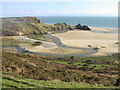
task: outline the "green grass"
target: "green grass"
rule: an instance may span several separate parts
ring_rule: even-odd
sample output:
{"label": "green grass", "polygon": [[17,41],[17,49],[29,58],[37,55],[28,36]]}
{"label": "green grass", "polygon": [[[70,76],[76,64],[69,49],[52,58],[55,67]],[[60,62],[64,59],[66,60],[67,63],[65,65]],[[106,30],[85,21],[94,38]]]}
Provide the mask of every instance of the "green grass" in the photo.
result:
{"label": "green grass", "polygon": [[74,63],[74,65],[79,65],[77,66],[81,65],[84,65],[86,63]]}
{"label": "green grass", "polygon": [[49,61],[55,62],[67,65],[69,65],[69,62],[61,61],[50,60],[46,60]]}
{"label": "green grass", "polygon": [[[16,74],[10,74],[9,72],[9,75],[13,76],[17,76],[20,78],[18,79],[12,78],[8,76],[3,75],[2,87],[5,88],[9,88],[13,87],[18,88],[39,88],[43,87],[48,88],[107,88],[109,87],[105,87],[101,85],[93,85],[80,82],[82,83],[68,82],[56,81],[58,80],[54,81],[50,81],[38,80],[26,78],[21,78],[24,77]],[[113,88],[115,87],[110,87]]]}
{"label": "green grass", "polygon": [[3,78],[2,87],[5,88],[14,87],[21,88],[30,87],[28,88],[33,88],[33,87],[19,82],[15,81],[15,79],[6,80],[9,79],[4,77]]}
{"label": "green grass", "polygon": [[7,72],[3,72],[1,73],[6,74],[18,77],[19,78],[27,78],[27,77],[14,73]]}
{"label": "green grass", "polygon": [[[47,60],[50,61],[63,64],[68,65],[73,65],[77,67],[82,67],[86,67],[87,66],[84,66],[85,64],[86,63],[75,63],[63,61],[59,61],[51,60]],[[89,67],[91,69],[92,68],[94,70],[101,69],[112,66],[113,65],[108,65],[96,64],[87,64],[88,69]]]}
{"label": "green grass", "polygon": [[92,68],[95,70],[100,69],[104,69],[104,68],[112,66],[113,65],[107,65],[95,64],[91,64],[87,67]]}

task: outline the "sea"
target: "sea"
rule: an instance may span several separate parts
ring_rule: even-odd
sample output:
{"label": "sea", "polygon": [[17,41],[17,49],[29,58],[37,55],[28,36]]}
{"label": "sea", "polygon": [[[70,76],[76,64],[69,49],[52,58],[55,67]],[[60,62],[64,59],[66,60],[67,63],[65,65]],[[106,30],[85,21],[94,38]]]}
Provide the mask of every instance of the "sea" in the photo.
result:
{"label": "sea", "polygon": [[91,27],[96,27],[111,28],[118,28],[118,17],[113,17],[101,16],[103,17],[97,16],[94,17],[92,16],[87,17],[89,16],[43,16],[45,17],[42,16],[37,17],[40,19],[45,23],[49,24],[62,23],[66,23],[70,25],[76,25],[80,23],[82,25],[87,25]]}

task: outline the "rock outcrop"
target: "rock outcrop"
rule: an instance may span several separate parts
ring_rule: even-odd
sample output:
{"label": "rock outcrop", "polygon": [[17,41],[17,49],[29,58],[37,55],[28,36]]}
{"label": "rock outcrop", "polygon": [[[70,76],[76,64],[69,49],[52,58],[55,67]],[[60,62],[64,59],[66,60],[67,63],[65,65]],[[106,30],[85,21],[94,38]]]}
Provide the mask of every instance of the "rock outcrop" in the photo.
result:
{"label": "rock outcrop", "polygon": [[88,30],[92,30],[86,25],[83,25],[83,26],[80,24],[79,24],[74,27],[77,29]]}

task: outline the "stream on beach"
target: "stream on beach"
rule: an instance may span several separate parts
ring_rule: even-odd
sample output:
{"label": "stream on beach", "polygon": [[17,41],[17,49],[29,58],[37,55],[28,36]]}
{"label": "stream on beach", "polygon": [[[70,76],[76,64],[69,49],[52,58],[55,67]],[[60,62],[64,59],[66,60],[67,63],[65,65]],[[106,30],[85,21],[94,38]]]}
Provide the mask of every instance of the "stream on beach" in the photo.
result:
{"label": "stream on beach", "polygon": [[[0,47],[0,49],[3,48],[11,48],[11,50],[9,51],[14,52],[23,53],[34,54],[48,56],[80,56],[81,57],[88,56],[92,54],[94,54],[98,52],[99,51],[92,48],[87,48],[73,47],[65,45],[61,42],[59,38],[56,37],[51,35],[52,34],[47,34],[46,37],[50,38],[56,45],[62,48],[66,48],[75,49],[85,50],[90,51],[83,54],[78,53],[80,54],[74,54],[70,55],[69,53],[69,55],[59,54],[50,54],[37,52],[33,52],[26,50],[25,49],[18,46],[6,46]],[[17,39],[27,40],[31,42],[40,41],[40,42],[44,42],[44,41],[32,39],[22,36],[17,36],[19,37],[16,36]],[[118,33],[116,31],[112,32],[98,31],[93,31],[92,29],[92,32],[101,33]],[[49,43],[47,43],[48,45],[49,47]]]}
{"label": "stream on beach", "polygon": [[[53,40],[54,43],[58,46],[64,48],[77,49],[90,51],[83,54],[77,53],[79,54],[74,54],[70,55],[72,54],[67,55],[61,54],[50,54],[37,52],[33,52],[26,50],[25,49],[18,46],[6,46],[0,47],[1,48],[7,48],[5,49],[10,48],[12,49],[8,51],[12,52],[23,53],[34,54],[48,56],[81,56],[82,57],[87,56],[93,54],[97,52],[98,51],[91,48],[83,48],[75,47],[67,46],[61,43],[60,39],[56,37],[51,35],[52,34],[48,34],[45,36]],[[28,40],[29,41],[28,39],[30,38],[28,38],[21,36],[22,37],[18,36],[18,37],[16,35],[17,40],[18,38],[23,40]],[[30,42],[34,42],[37,40],[31,39],[30,40]],[[47,44],[49,44],[48,42]]]}

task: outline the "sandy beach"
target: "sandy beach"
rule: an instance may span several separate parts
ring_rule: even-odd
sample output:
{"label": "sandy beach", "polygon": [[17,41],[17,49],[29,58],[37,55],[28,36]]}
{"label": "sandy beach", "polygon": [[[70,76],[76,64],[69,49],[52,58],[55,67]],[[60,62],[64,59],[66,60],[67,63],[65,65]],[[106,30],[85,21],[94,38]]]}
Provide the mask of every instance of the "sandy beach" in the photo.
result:
{"label": "sandy beach", "polygon": [[[93,54],[91,54],[91,56],[95,56],[96,55],[100,56],[114,54],[114,53],[118,53],[118,44],[115,43],[118,42],[118,33],[99,33],[90,31],[80,30],[73,30],[71,31],[70,31],[62,33],[52,34],[52,36],[58,37],[62,43],[63,44],[67,46],[82,48],[99,48],[97,53]],[[45,53],[50,54],[59,54],[68,55],[83,54],[91,52],[87,50],[77,49],[67,48],[63,48],[58,46],[54,43],[53,42],[49,42],[41,41],[42,43],[42,45],[38,46],[33,46],[28,43],[20,43],[20,45],[18,45],[26,50],[33,52]],[[30,38],[23,36],[19,36],[15,37],[16,39],[23,40],[31,42],[40,41],[38,40],[30,39]],[[94,29],[97,30],[106,31],[110,31],[113,29],[99,28]]]}
{"label": "sandy beach", "polygon": [[[24,41],[30,42],[28,43],[20,43],[19,46],[24,49],[32,52],[43,53],[49,54],[53,54],[68,55],[76,55],[88,53],[91,51],[78,49],[67,48],[63,48],[58,46],[54,43],[52,42],[48,42],[39,40],[31,39],[27,37],[23,36],[16,36],[13,38],[18,39]],[[42,45],[38,46],[33,46],[32,47],[31,42],[36,42],[34,41],[38,41],[42,42]]]}
{"label": "sandy beach", "polygon": [[92,55],[107,55],[115,53],[118,53],[118,45],[114,43],[118,42],[118,34],[116,33],[98,33],[89,31],[77,30],[72,30],[74,31],[69,31],[64,33],[54,34],[51,35],[58,37],[59,39],[60,37],[61,42],[66,45],[76,47],[82,47],[87,48],[98,47],[99,49],[98,53]]}
{"label": "sandy beach", "polygon": [[117,31],[119,29],[117,28],[111,28],[99,27],[89,27],[93,30],[102,31]]}

